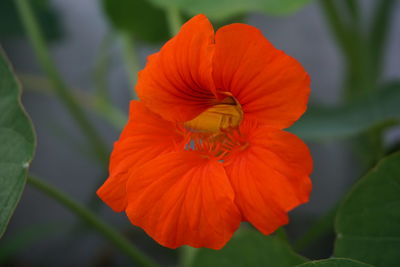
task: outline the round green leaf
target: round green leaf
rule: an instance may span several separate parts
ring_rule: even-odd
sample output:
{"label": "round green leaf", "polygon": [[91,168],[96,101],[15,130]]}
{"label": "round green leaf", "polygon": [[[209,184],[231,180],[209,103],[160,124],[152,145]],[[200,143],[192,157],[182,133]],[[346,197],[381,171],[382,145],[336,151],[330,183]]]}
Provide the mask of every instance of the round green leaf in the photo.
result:
{"label": "round green leaf", "polygon": [[347,197],[337,213],[336,225],[337,239],[335,245],[334,256],[356,259],[376,266],[389,267],[399,266],[400,262],[400,152],[390,156],[383,160],[363,178],[353,189]]}
{"label": "round green leaf", "polygon": [[35,146],[35,138],[32,125],[25,112],[21,104],[20,95],[21,94],[19,86],[12,71],[10,66],[1,50],[0,51],[0,238],[4,232],[12,214],[19,200],[25,185],[28,168],[33,157]]}
{"label": "round green leaf", "polygon": [[134,36],[139,39],[149,42],[158,42],[166,40],[169,36],[165,12],[161,9],[154,6],[146,0],[103,0],[103,7],[106,14],[113,25],[116,28]]}
{"label": "round green leaf", "polygon": [[304,116],[296,123],[289,130],[303,139],[311,141],[323,141],[354,136],[383,123],[398,123],[400,120],[400,83],[396,82],[388,85],[379,90],[373,92],[369,96],[351,103],[342,106],[329,108],[320,108],[310,107]]}
{"label": "round green leaf", "polygon": [[294,252],[286,242],[274,236],[266,236],[256,231],[247,229],[243,229],[234,235],[234,236],[224,248],[220,250],[203,249],[199,249],[196,253],[194,257],[192,266],[197,267],[208,267],[210,266],[227,267],[236,266],[234,267],[261,266],[277,266],[281,267],[292,266],[305,262],[307,260]]}
{"label": "round green leaf", "polygon": [[167,1],[163,0],[149,0],[156,5],[165,8],[169,6],[173,6],[191,15],[196,15],[200,13],[204,14],[211,19],[216,20],[226,19],[232,16],[249,12],[260,12],[271,15],[281,15],[293,12],[297,10],[309,2],[311,0],[295,0],[297,1],[289,0],[217,0],[219,1],[211,0],[171,0]]}
{"label": "round green leaf", "polygon": [[333,259],[329,259],[313,261],[298,265],[297,267],[372,267],[371,265],[367,264],[357,261],[349,259],[341,258],[331,258]]}

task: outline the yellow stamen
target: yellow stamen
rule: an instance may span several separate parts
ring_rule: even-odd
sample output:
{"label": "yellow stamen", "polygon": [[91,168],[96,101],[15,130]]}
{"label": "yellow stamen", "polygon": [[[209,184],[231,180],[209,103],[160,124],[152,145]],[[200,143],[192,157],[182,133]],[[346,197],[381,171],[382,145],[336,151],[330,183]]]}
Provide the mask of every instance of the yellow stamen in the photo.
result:
{"label": "yellow stamen", "polygon": [[217,133],[224,129],[238,126],[242,119],[243,113],[239,103],[238,103],[231,97],[227,97],[222,101],[216,104],[205,111],[192,120],[185,123],[185,127],[195,131],[211,133]]}

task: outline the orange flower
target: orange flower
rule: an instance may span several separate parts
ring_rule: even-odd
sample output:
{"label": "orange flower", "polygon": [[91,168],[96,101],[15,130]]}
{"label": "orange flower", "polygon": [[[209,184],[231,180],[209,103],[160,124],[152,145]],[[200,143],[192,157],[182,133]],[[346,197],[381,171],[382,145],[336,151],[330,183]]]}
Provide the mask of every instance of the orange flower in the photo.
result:
{"label": "orange flower", "polygon": [[300,204],[307,202],[311,189],[310,174],[312,170],[312,160],[308,149],[302,141],[292,134],[281,130],[288,127],[302,115],[306,109],[309,92],[309,77],[300,64],[294,59],[273,47],[255,27],[242,24],[232,24],[221,28],[215,34],[212,26],[204,15],[198,15],[183,25],[179,34],[166,43],[159,52],[150,56],[145,69],[140,72],[136,89],[141,101],[131,101],[129,120],[119,139],[115,144],[110,163],[110,176],[97,193],[116,212],[125,211],[131,222],[142,228],[155,240],[166,247],[174,248],[185,245],[218,249],[224,246],[239,226],[241,221],[248,221],[264,234],[269,234],[288,222],[287,212]]}

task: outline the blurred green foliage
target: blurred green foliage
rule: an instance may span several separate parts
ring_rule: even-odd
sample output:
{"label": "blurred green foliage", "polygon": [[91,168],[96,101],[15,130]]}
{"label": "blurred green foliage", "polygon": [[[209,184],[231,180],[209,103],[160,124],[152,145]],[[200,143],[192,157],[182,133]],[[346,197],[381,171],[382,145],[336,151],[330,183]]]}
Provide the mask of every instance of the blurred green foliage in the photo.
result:
{"label": "blurred green foliage", "polygon": [[338,212],[336,220],[336,227],[337,237],[334,255],[338,257],[345,257],[359,260],[373,265],[377,267],[399,267],[400,259],[400,151],[390,156],[383,160],[355,185]]}
{"label": "blurred green foliage", "polygon": [[289,130],[303,139],[313,142],[334,140],[352,137],[362,133],[374,127],[386,124],[400,123],[400,82],[393,82],[384,86],[380,90],[374,91],[363,97],[342,105],[333,107],[318,107],[311,106],[301,119],[292,126]]}
{"label": "blurred green foliage", "polygon": [[222,250],[200,249],[195,254],[192,266],[195,267],[206,267],[210,266],[227,267],[235,266],[239,267],[256,266],[268,266],[291,267],[302,263],[306,261],[306,259],[292,251],[289,244],[285,241],[276,236],[264,236],[255,230],[249,229],[240,229]]}
{"label": "blurred green foliage", "polygon": [[249,12],[258,12],[271,15],[281,15],[290,13],[295,11],[312,0],[266,0],[217,0],[219,1],[211,0],[167,0],[148,0],[162,8],[174,7],[186,13],[191,16],[196,15],[200,13],[204,14],[213,20],[223,20],[228,19],[234,16]]}
{"label": "blurred green foliage", "polygon": [[[30,0],[32,8],[36,15],[39,23],[46,39],[49,41],[57,40],[61,37],[62,31],[57,12],[52,7],[49,3],[49,0]],[[19,15],[16,9],[15,2],[14,0],[0,0],[0,16],[1,20],[0,27],[0,39],[7,39],[16,37],[20,37],[24,36],[25,31],[19,18]]]}
{"label": "blurred green foliage", "polygon": [[66,225],[61,223],[48,223],[44,224],[33,224],[16,233],[12,236],[1,240],[0,243],[0,266],[6,266],[13,257],[19,252],[23,251],[37,242],[54,234],[59,234],[61,229],[62,230],[68,229]]}
{"label": "blurred green foliage", "polygon": [[162,9],[157,7],[145,0],[102,0],[103,8],[105,13],[108,17],[113,26],[117,29],[133,35],[136,38],[148,42],[155,43],[167,40],[169,36],[168,26],[165,13]]}
{"label": "blurred green foliage", "polygon": [[331,259],[321,260],[308,262],[297,266],[298,267],[372,267],[372,265],[367,264],[357,261],[349,259],[339,258],[335,258]]}
{"label": "blurred green foliage", "polygon": [[103,9],[113,26],[117,29],[133,35],[136,38],[147,42],[154,43],[165,41],[169,38],[169,29],[166,12],[170,7],[178,9],[182,14],[183,19],[187,20],[195,14],[203,13],[209,17],[215,24],[216,29],[231,22],[240,22],[244,14],[250,11],[255,11],[267,14],[280,15],[290,13],[295,11],[312,0],[299,0],[295,1],[289,0],[272,0],[268,1],[258,0],[224,0],[220,1],[208,0],[199,1],[195,0],[172,0],[168,1],[162,0],[102,0]]}
{"label": "blurred green foliage", "polygon": [[29,164],[33,157],[35,146],[35,137],[31,123],[22,106],[20,101],[21,92],[10,66],[1,49],[0,52],[0,145],[0,225],[0,237],[2,236],[21,196],[26,182]]}

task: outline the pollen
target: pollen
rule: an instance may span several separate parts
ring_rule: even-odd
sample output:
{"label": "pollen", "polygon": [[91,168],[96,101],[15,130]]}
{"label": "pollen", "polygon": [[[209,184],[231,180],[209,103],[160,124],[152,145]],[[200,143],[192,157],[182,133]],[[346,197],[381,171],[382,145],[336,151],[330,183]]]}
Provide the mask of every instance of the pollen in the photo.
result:
{"label": "pollen", "polygon": [[239,103],[232,97],[228,97],[223,100],[215,104],[190,121],[185,122],[185,127],[190,130],[197,132],[214,133],[218,133],[223,130],[230,128],[233,128],[238,126],[242,120],[243,116],[243,112]]}

